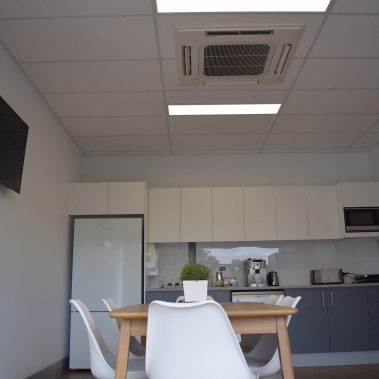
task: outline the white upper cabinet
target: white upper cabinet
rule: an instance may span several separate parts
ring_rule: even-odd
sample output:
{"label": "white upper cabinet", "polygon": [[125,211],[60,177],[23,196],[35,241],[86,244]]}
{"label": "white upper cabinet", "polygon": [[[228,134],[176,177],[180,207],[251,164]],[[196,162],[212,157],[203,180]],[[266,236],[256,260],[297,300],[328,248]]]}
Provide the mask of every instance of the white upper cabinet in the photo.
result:
{"label": "white upper cabinet", "polygon": [[212,213],[212,197],[211,188],[182,188],[180,197],[181,227],[181,241],[186,242],[205,242],[213,240]]}
{"label": "white upper cabinet", "polygon": [[117,182],[113,183],[71,183],[71,204],[69,212],[72,215],[90,215],[131,214],[146,214],[146,183],[142,182]]}
{"label": "white upper cabinet", "polygon": [[149,242],[180,242],[180,188],[154,188],[149,190]]}
{"label": "white upper cabinet", "polygon": [[145,201],[146,183],[142,182],[115,182],[113,183],[109,183],[109,193],[108,210],[108,214],[145,214]]}
{"label": "white upper cabinet", "polygon": [[73,183],[71,186],[71,200],[70,215],[106,215],[108,210],[108,183]]}
{"label": "white upper cabinet", "polygon": [[278,240],[305,240],[309,238],[308,235],[307,210],[306,205],[306,193],[305,186],[280,186],[275,188],[276,209]]}
{"label": "white upper cabinet", "polygon": [[306,193],[308,217],[309,233],[309,239],[340,239],[340,230],[338,214],[337,195],[336,186],[332,185],[324,185],[322,186],[306,186]]}
{"label": "white upper cabinet", "polygon": [[212,188],[213,216],[213,236],[214,241],[241,241],[245,240],[244,221],[243,192],[243,188]]}
{"label": "white upper cabinet", "polygon": [[379,207],[379,182],[354,182],[350,183],[340,183],[340,193],[342,197],[341,202],[343,207]]}
{"label": "white upper cabinet", "polygon": [[277,240],[276,216],[275,193],[274,187],[246,187],[243,189],[244,199],[245,228],[246,240],[251,241]]}

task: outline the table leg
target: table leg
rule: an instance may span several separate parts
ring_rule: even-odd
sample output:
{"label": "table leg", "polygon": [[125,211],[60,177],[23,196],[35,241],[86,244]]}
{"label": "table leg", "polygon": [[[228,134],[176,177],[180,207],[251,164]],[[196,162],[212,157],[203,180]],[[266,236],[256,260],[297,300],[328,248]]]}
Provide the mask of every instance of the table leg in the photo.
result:
{"label": "table leg", "polygon": [[294,373],[292,363],[292,359],[290,346],[286,321],[286,317],[277,317],[277,324],[278,344],[282,370],[283,375],[283,379],[294,379]]}
{"label": "table leg", "polygon": [[115,379],[125,379],[127,371],[128,364],[129,350],[131,330],[131,325],[130,320],[126,319],[122,319],[121,322],[119,338],[117,358],[115,375]]}

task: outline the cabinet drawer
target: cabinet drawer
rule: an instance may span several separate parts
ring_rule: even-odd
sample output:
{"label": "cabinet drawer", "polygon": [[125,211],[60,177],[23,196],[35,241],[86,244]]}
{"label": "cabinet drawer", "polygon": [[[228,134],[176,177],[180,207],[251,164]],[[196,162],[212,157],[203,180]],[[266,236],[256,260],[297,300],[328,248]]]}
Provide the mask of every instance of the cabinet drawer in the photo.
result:
{"label": "cabinet drawer", "polygon": [[374,287],[370,288],[367,289],[368,299],[369,302],[373,302],[378,301],[379,303],[379,285],[378,287]]}
{"label": "cabinet drawer", "polygon": [[145,298],[145,302],[146,304],[150,303],[155,300],[158,300],[170,302],[175,302],[178,297],[183,295],[183,291],[182,290],[174,291],[167,291],[161,290],[163,291],[146,291]]}

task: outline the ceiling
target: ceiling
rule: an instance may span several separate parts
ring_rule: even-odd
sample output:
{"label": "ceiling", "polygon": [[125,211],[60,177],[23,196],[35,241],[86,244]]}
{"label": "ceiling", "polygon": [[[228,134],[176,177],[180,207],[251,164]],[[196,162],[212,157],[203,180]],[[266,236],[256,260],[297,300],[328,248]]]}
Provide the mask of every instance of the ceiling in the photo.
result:
{"label": "ceiling", "polygon": [[[40,93],[55,114],[86,155],[260,153],[289,152],[366,152],[379,142],[379,0],[332,0],[326,13],[194,14],[156,14],[155,0],[0,0],[0,39]],[[178,84],[174,28],[178,25],[205,26],[295,24],[305,24],[305,30],[286,78],[282,84],[253,85],[182,86]],[[282,103],[279,115],[207,116],[168,116],[167,104],[220,104],[226,103]]]}

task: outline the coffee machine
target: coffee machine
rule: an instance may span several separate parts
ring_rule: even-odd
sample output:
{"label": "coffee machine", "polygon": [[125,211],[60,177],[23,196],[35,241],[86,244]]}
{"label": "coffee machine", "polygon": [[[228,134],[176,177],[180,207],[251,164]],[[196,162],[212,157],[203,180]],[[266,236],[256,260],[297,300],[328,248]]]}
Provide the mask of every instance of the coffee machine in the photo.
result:
{"label": "coffee machine", "polygon": [[264,286],[267,285],[267,273],[266,260],[264,259],[253,259],[249,258],[246,262],[247,282],[247,286],[252,287]]}

